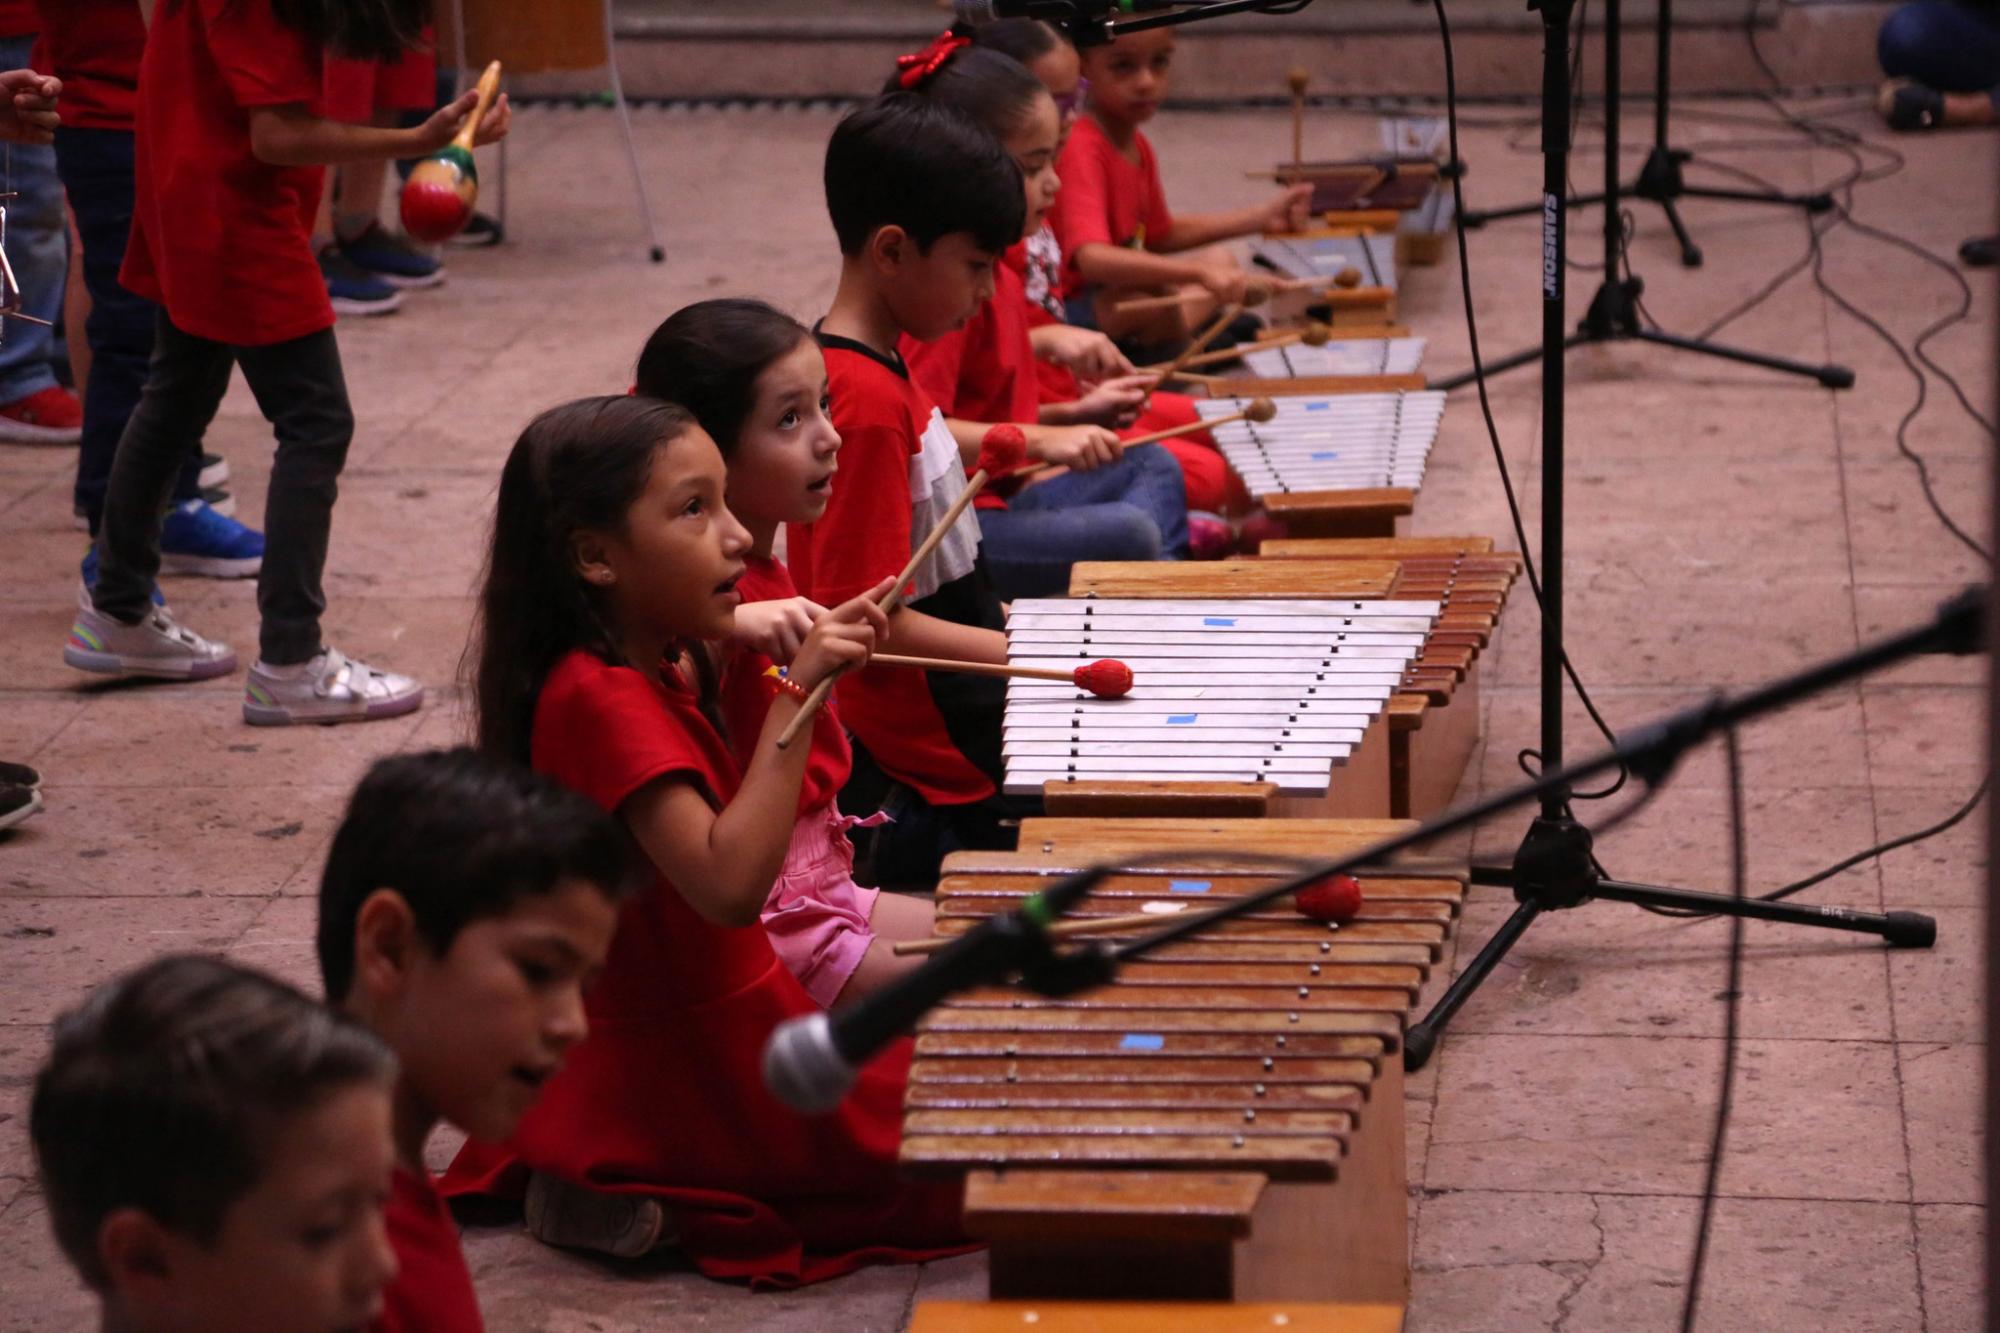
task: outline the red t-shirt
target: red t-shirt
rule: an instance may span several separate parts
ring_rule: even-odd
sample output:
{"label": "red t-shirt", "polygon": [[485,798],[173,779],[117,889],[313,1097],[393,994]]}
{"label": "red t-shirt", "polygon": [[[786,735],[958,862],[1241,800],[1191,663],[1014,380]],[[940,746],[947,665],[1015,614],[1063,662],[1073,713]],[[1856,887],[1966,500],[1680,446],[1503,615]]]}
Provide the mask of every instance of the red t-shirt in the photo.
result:
{"label": "red t-shirt", "polygon": [[[743,650],[733,653],[722,677],[720,702],[731,748],[739,768],[747,769],[776,691],[765,674],[773,660],[759,652]],[[811,745],[798,808],[801,814],[832,804],[849,777],[853,755],[831,699],[814,718]],[[768,558],[750,556],[738,587],[745,603],[780,600],[801,596],[784,565]]]}
{"label": "red t-shirt", "polygon": [[[901,1105],[912,1045],[899,1040],[862,1069],[852,1092],[831,1115],[801,1116],[780,1105],[766,1090],[761,1073],[762,1049],[777,1024],[820,1010],[775,956],[762,926],[724,927],[708,923],[658,871],[649,887],[624,905],[603,974],[586,995],[590,1034],[573,1048],[505,1145],[467,1144],[445,1177],[444,1193],[519,1193],[528,1167],[604,1189],[659,1198],[674,1216],[681,1250],[708,1276],[788,1286],[832,1277],[866,1263],[919,1261],[964,1249],[957,1182],[905,1182],[897,1174]],[[649,782],[666,776],[694,782],[719,806],[736,793],[737,775],[724,743],[685,688],[657,686],[639,673],[577,650],[556,664],[538,698],[531,745],[534,767],[612,813]]]}
{"label": "red t-shirt", "polygon": [[16,38],[35,34],[39,30],[41,21],[38,15],[35,0],[0,0],[0,39]]}
{"label": "red t-shirt", "polygon": [[1100,244],[1149,249],[1171,230],[1172,222],[1154,153],[1144,133],[1134,131],[1136,161],[1125,156],[1090,115],[1078,118],[1059,159],[1057,170],[1063,184],[1048,219],[1064,251],[1068,293],[1075,293],[1086,285],[1075,267],[1076,256],[1084,245]]}
{"label": "red t-shirt", "polygon": [[385,1213],[386,1230],[398,1262],[398,1272],[384,1293],[384,1309],[371,1326],[371,1333],[483,1333],[484,1327],[472,1279],[461,1248],[458,1226],[430,1177],[398,1168],[393,1172],[391,1194]]}
{"label": "red t-shirt", "polygon": [[[316,111],[327,118],[352,123],[369,123],[376,112],[431,111],[437,105],[436,62],[434,51],[427,49],[406,51],[394,60],[357,59],[328,52],[323,61],[323,98]],[[431,41],[431,32],[427,25],[423,40]]]}
{"label": "red t-shirt", "polygon": [[[843,440],[838,474],[824,515],[812,525],[788,525],[788,557],[794,578],[805,595],[831,607],[898,573],[965,483],[963,464],[941,414],[897,358],[887,358],[855,341],[821,333],[835,425]],[[998,790],[1004,682],[994,678],[873,665],[841,678],[836,688],[843,721],[881,769],[934,805],[961,805],[985,800]],[[979,556],[976,518],[967,513],[914,578],[910,609],[961,624],[1001,629],[999,602]]]}
{"label": "red t-shirt", "polygon": [[326,171],[320,166],[279,167],[262,162],[250,151],[250,112],[263,107],[317,104],[323,91],[320,48],[273,16],[268,0],[185,0],[156,10],[142,65],[135,155],[135,217],[121,280],[127,288],[164,306],[175,327],[195,336],[244,347],[292,340],[331,327],[335,316],[309,239]]}
{"label": "red t-shirt", "polygon": [[136,0],[38,0],[41,28],[34,61],[35,69],[61,79],[63,86],[57,100],[61,123],[68,127],[132,131],[135,123],[139,74],[146,37],[145,26]]}

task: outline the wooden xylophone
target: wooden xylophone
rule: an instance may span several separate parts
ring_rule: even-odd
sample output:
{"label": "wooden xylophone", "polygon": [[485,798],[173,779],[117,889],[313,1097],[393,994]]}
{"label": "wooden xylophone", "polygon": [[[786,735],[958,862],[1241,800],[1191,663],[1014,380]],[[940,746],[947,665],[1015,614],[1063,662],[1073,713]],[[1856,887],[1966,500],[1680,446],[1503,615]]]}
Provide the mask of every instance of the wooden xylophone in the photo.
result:
{"label": "wooden xylophone", "polygon": [[[1246,812],[1387,815],[1390,809],[1387,705],[1421,659],[1441,605],[1429,600],[1327,598],[1270,600],[1202,596],[1192,591],[1184,597],[1025,599],[1012,604],[1007,627],[1010,665],[1065,669],[1106,656],[1128,664],[1136,684],[1125,697],[1103,700],[1060,680],[1009,680],[1002,746],[1009,794],[1041,795],[1053,808],[1110,812],[1164,807],[1185,812],[1239,806]],[[1340,566],[1350,589],[1384,587],[1377,570],[1357,562]]]}
{"label": "wooden xylophone", "polygon": [[1330,284],[1344,271],[1351,269],[1359,274],[1361,287],[1381,289],[1393,293],[1397,287],[1394,237],[1392,233],[1334,228],[1323,231],[1266,235],[1252,248],[1252,262],[1290,278],[1322,280]]}
{"label": "wooden xylophone", "polygon": [[[1400,1040],[1406,1016],[1445,942],[1463,892],[1462,877],[1425,866],[1364,872],[1361,914],[1338,927],[1309,920],[1283,905],[1223,924],[1126,966],[1112,984],[1057,1001],[1004,985],[956,995],[919,1024],[899,1160],[914,1173],[965,1173],[967,1227],[990,1242],[989,1289],[993,1299],[1405,1301],[1408,1287]],[[1320,858],[1365,846],[1403,826],[1391,821],[1030,820],[1021,827],[1021,852],[953,854],[938,889],[938,932],[953,936],[1076,869],[1103,859],[1125,862],[1078,907],[1076,915],[1103,917],[1224,902],[1285,876],[1244,856]]]}
{"label": "wooden xylophone", "polygon": [[[1421,817],[1450,803],[1480,732],[1481,661],[1519,566],[1518,555],[1493,552],[1490,540],[1479,538],[1394,538],[1358,540],[1269,542],[1264,557],[1199,563],[1083,562],[1072,569],[1071,598],[1182,599],[1206,595],[1279,601],[1322,598],[1331,590],[1360,599],[1437,602],[1441,609],[1385,709],[1387,805],[1359,805],[1352,786],[1330,788],[1330,795],[1348,801],[1343,812],[1379,808],[1399,817]],[[1121,792],[1117,787],[1049,787],[1044,791],[1051,810],[1152,812],[1171,808],[1164,792]],[[1257,814],[1283,809],[1251,795],[1211,792],[1199,809]],[[1352,758],[1344,779],[1357,785],[1375,771]]]}

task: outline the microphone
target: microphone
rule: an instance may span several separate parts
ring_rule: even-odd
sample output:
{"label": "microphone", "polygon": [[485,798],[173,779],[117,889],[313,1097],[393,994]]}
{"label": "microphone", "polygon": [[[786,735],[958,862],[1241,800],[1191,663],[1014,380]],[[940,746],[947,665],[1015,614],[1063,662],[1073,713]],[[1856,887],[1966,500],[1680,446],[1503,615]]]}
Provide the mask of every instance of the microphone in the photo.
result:
{"label": "microphone", "polygon": [[780,1102],[802,1113],[823,1113],[835,1108],[850,1089],[860,1067],[894,1039],[910,1031],[921,1017],[949,994],[972,986],[996,982],[1049,951],[1040,923],[1024,912],[990,918],[949,945],[916,971],[835,1013],[817,1012],[779,1024],[768,1040],[762,1057],[765,1085]]}

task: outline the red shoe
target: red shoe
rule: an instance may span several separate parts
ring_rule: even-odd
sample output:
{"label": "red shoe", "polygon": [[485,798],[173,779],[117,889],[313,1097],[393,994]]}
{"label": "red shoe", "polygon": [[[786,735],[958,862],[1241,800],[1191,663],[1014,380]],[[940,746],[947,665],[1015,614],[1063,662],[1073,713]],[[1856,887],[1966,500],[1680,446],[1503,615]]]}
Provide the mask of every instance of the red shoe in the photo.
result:
{"label": "red shoe", "polygon": [[1271,517],[1264,509],[1260,508],[1254,511],[1241,522],[1238,533],[1238,543],[1240,551],[1248,556],[1258,554],[1264,541],[1284,538],[1290,535],[1284,523]]}
{"label": "red shoe", "polygon": [[1213,560],[1225,558],[1235,550],[1235,536],[1227,521],[1216,515],[1191,509],[1187,515],[1189,533],[1188,558],[1192,560]]}
{"label": "red shoe", "polygon": [[83,414],[81,404],[74,394],[58,385],[51,385],[35,393],[0,406],[0,442],[47,444],[74,444],[81,440]]}

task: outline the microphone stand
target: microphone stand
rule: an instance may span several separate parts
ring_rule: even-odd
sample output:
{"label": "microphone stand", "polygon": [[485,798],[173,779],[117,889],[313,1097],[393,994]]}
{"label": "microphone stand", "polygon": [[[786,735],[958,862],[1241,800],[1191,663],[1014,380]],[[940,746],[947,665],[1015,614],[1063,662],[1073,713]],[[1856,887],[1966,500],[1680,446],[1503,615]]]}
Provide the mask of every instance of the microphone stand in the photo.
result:
{"label": "microphone stand", "polygon": [[[1209,910],[1175,914],[1159,931],[1115,946],[1091,940],[1061,955],[1045,948],[1019,970],[1022,984],[1042,995],[1063,996],[1113,980],[1119,965],[1230,919],[1257,911],[1330,876],[1375,864],[1434,839],[1460,831],[1512,807],[1565,792],[1579,783],[1623,766],[1646,785],[1641,803],[1663,784],[1682,755],[1715,735],[1912,656],[1939,652],[1966,654],[1984,651],[1987,588],[1972,588],[1941,605],[1930,622],[1867,647],[1829,659],[1733,698],[1720,695],[1629,733],[1610,749],[1478,801],[1442,812],[1404,832]],[[1430,1049],[1438,1027],[1458,1009],[1541,912],[1598,897],[1717,915],[1737,915],[1881,936],[1894,947],[1927,947],[1936,939],[1934,918],[1905,910],[1881,913],[1618,883],[1593,878],[1572,884],[1574,901],[1558,902],[1523,893],[1518,909],[1455,980],[1426,1019],[1405,1034],[1405,1066],[1416,1068]],[[1095,883],[1127,866],[1130,858],[1071,874],[1041,896],[1074,902]],[[938,997],[966,986],[991,982],[985,975],[943,985]],[[1020,922],[1019,912],[1000,919]],[[942,955],[925,969],[940,968]]]}
{"label": "microphone stand", "polygon": [[[1796,194],[1686,186],[1681,167],[1693,158],[1693,151],[1671,147],[1668,124],[1671,98],[1670,57],[1672,0],[1658,0],[1656,20],[1654,143],[1634,182],[1625,188],[1628,194],[1660,205],[1678,241],[1685,267],[1700,267],[1704,256],[1689,234],[1675,201],[1687,197],[1799,207],[1812,214],[1831,210],[1835,202],[1828,192]],[[1486,222],[1536,212],[1538,202],[1489,210],[1469,210],[1465,215],[1466,227],[1478,227]],[[1620,59],[1618,9],[1611,7],[1605,35],[1607,66],[1615,66]],[[1604,191],[1569,196],[1565,207],[1579,207],[1607,201]],[[1607,76],[1615,88],[1615,71]]]}
{"label": "microphone stand", "polygon": [[[1619,30],[1620,0],[1605,0],[1605,23],[1608,39],[1605,67],[1605,161],[1603,194],[1567,200],[1567,163],[1571,91],[1567,58],[1572,0],[1529,0],[1529,7],[1541,11],[1545,29],[1542,117],[1542,142],[1545,164],[1543,198],[1537,203],[1493,213],[1463,215],[1468,228],[1487,218],[1540,211],[1544,230],[1544,296],[1548,295],[1551,231],[1555,238],[1555,282],[1562,285],[1566,207],[1592,199],[1603,201],[1603,277],[1577,329],[1565,335],[1560,305],[1552,332],[1545,317],[1543,347],[1516,352],[1484,366],[1486,376],[1542,360],[1546,386],[1551,364],[1559,365],[1563,352],[1580,345],[1636,340],[1811,378],[1828,388],[1852,387],[1854,371],[1836,364],[1814,365],[1645,327],[1640,322],[1638,304],[1645,284],[1640,276],[1619,277],[1623,248],[1619,157],[1620,63],[1615,35]],[[1479,372],[1469,370],[1429,383],[1429,388],[1447,391],[1471,382]],[[1562,174],[1550,175],[1551,163],[1562,163]],[[1664,101],[1657,122],[1664,131]]]}

